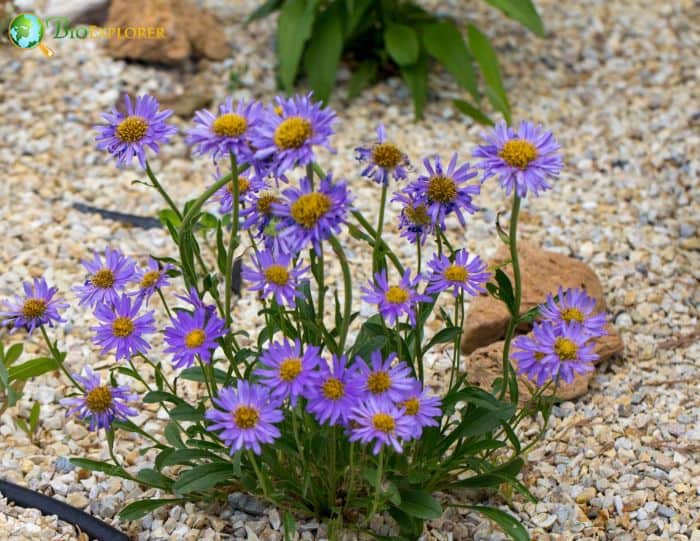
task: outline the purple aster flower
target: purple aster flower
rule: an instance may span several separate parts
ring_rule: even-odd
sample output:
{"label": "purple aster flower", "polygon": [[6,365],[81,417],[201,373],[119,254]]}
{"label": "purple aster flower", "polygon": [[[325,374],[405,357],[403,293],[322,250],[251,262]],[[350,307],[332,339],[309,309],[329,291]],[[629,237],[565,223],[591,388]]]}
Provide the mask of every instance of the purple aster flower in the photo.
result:
{"label": "purple aster flower", "polygon": [[346,427],[349,421],[351,411],[361,396],[361,392],[350,371],[346,369],[347,360],[345,356],[339,357],[334,354],[331,367],[325,362],[321,362],[316,377],[316,383],[307,389],[306,397],[308,401],[307,408],[320,424],[327,423],[332,426],[340,424]]}
{"label": "purple aster flower", "polygon": [[254,373],[260,378],[262,384],[269,388],[272,399],[281,399],[289,397],[292,408],[296,405],[298,397],[304,395],[306,391],[314,382],[315,369],[321,360],[319,347],[308,345],[302,354],[301,342],[297,339],[293,344],[287,341],[272,343],[267,350],[262,353],[259,359],[261,367],[256,369]]}
{"label": "purple aster flower", "polygon": [[433,270],[425,293],[438,293],[452,289],[453,296],[457,297],[460,291],[464,291],[470,295],[475,296],[481,292],[486,292],[482,285],[490,278],[490,273],[485,272],[487,265],[476,254],[469,262],[469,253],[463,249],[455,251],[454,262],[450,261],[445,255],[436,255],[428,264]]}
{"label": "purple aster flower", "polygon": [[362,358],[357,357],[353,366],[355,382],[361,392],[379,399],[386,399],[394,403],[400,403],[407,399],[413,387],[413,380],[410,368],[403,362],[398,362],[395,366],[391,366],[397,356],[393,352],[383,361],[381,351],[373,351],[371,355],[371,361],[368,365]]}
{"label": "purple aster flower", "polygon": [[407,190],[415,199],[417,203],[425,205],[427,214],[433,223],[445,229],[445,218],[452,213],[456,215],[462,226],[466,225],[464,212],[472,214],[478,210],[472,203],[472,197],[480,193],[480,184],[464,184],[469,180],[477,176],[476,172],[471,171],[468,162],[457,167],[458,154],[454,153],[445,172],[439,157],[435,156],[433,165],[427,157],[423,162],[428,174],[421,176],[413,183],[408,186]]}
{"label": "purple aster flower", "polygon": [[167,263],[161,267],[158,261],[150,257],[147,268],[141,270],[137,270],[134,276],[134,282],[138,283],[138,291],[134,294],[140,299],[144,299],[148,300],[156,291],[170,285],[168,278],[167,272],[174,269],[174,265]]}
{"label": "purple aster flower", "polygon": [[309,267],[302,268],[301,263],[293,264],[291,255],[283,253],[274,253],[270,251],[259,252],[252,257],[255,267],[244,266],[242,273],[243,279],[253,284],[247,288],[253,291],[260,291],[263,299],[273,296],[278,305],[282,306],[286,305],[292,308],[296,305],[295,298],[303,296],[296,289],[302,277]]}
{"label": "purple aster flower", "polygon": [[434,426],[439,426],[439,422],[435,419],[442,417],[441,406],[441,400],[437,397],[428,394],[419,381],[412,379],[412,389],[407,395],[406,399],[398,404],[403,410],[404,415],[414,420],[410,426],[412,438],[418,439],[425,427]]}
{"label": "purple aster flower", "polygon": [[402,190],[395,193],[392,200],[401,203],[402,207],[399,219],[399,225],[400,235],[414,244],[418,242],[423,245],[429,234],[433,232],[434,226],[430,216],[428,216],[426,205],[417,201],[414,197]]}
{"label": "purple aster flower", "polygon": [[283,420],[284,416],[279,407],[278,401],[271,400],[269,390],[261,385],[252,384],[244,380],[238,380],[236,388],[224,388],[220,390],[218,398],[213,399],[216,408],[206,412],[205,417],[213,423],[207,429],[213,432],[220,431],[219,436],[227,446],[231,447],[231,456],[242,449],[251,450],[257,454],[261,454],[261,444],[271,443],[280,436],[280,431],[275,425]]}
{"label": "purple aster flower", "polygon": [[282,202],[281,196],[270,191],[263,191],[258,194],[251,196],[251,204],[242,209],[240,215],[243,222],[241,226],[245,229],[257,228],[260,231],[264,230],[274,218],[273,211],[273,204]]}
{"label": "purple aster flower", "polygon": [[136,416],[138,412],[127,406],[127,402],[137,400],[138,396],[130,393],[128,386],[120,386],[102,385],[100,376],[92,371],[89,367],[85,367],[85,376],[73,374],[73,378],[84,387],[84,396],[65,398],[60,401],[61,405],[68,407],[67,415],[77,414],[79,418],[89,420],[89,430],[94,431],[101,428],[108,429],[114,420],[124,421],[129,416]]}
{"label": "purple aster flower", "polygon": [[137,97],[134,106],[129,96],[125,94],[126,115],[119,112],[114,107],[111,112],[102,115],[108,124],[94,127],[98,130],[97,149],[109,151],[116,159],[119,167],[125,164],[130,165],[135,155],[145,170],[146,162],[145,147],[150,147],[154,152],[159,153],[159,143],[167,143],[172,135],[177,132],[176,128],[167,124],[165,120],[173,114],[170,109],[159,111],[159,102],[152,96],[146,95]]}
{"label": "purple aster flower", "polygon": [[176,311],[175,317],[171,321],[173,325],[164,330],[165,341],[169,346],[163,351],[173,354],[173,363],[176,368],[189,367],[194,364],[197,356],[205,363],[211,362],[212,355],[218,344],[216,340],[226,334],[224,321],[205,307],[198,307],[191,313],[184,311]]}
{"label": "purple aster flower", "polygon": [[586,373],[594,370],[592,365],[599,357],[594,351],[594,344],[589,341],[589,336],[581,325],[575,322],[556,327],[550,322],[544,322],[533,326],[533,337],[529,340],[522,339],[514,342],[514,346],[524,352],[519,355],[514,353],[512,357],[518,361],[518,372],[526,375],[540,385],[548,379],[554,380],[559,376],[567,383],[572,383],[576,374]]}
{"label": "purple aster flower", "polygon": [[81,300],[78,304],[92,306],[101,303],[115,303],[119,296],[118,291],[124,290],[127,284],[134,279],[136,263],[117,250],[105,249],[104,263],[97,253],[92,261],[81,261],[82,266],[88,271],[89,275],[84,284],[73,288]]}
{"label": "purple aster flower", "polygon": [[6,311],[0,311],[0,319],[5,324],[12,325],[14,329],[24,328],[31,334],[35,328],[48,324],[51,328],[56,323],[64,322],[60,315],[59,311],[68,308],[68,304],[64,303],[62,298],[54,298],[58,290],[57,286],[49,288],[44,278],[34,278],[32,283],[23,281],[24,298],[16,294],[14,300],[5,301]]}
{"label": "purple aster flower", "polygon": [[206,109],[196,111],[194,119],[195,127],[190,129],[186,138],[186,143],[193,146],[195,153],[199,155],[210,154],[214,160],[223,157],[228,157],[230,152],[235,155],[239,163],[250,162],[253,154],[249,143],[251,134],[260,120],[264,109],[260,103],[240,101],[234,106],[232,97],[228,97],[225,103],[219,106],[219,114],[215,115]]}
{"label": "purple aster flower", "polygon": [[210,313],[216,309],[215,305],[210,305],[206,304],[200,296],[195,287],[190,287],[187,295],[176,295],[177,298],[181,300],[187,304],[191,305],[193,309],[201,309],[205,310]]}
{"label": "purple aster flower", "polygon": [[412,324],[416,326],[416,318],[415,307],[418,302],[431,302],[432,300],[429,296],[417,293],[417,287],[420,280],[420,274],[414,280],[410,280],[410,269],[407,269],[398,285],[389,285],[386,269],[374,274],[374,282],[370,282],[370,287],[365,287],[361,290],[366,294],[361,298],[368,303],[377,304],[380,312],[390,325],[394,325],[402,315],[407,315]]}
{"label": "purple aster flower", "polygon": [[591,338],[608,334],[606,328],[606,316],[604,312],[595,313],[596,301],[585,293],[584,289],[570,289],[564,290],[560,287],[558,291],[557,302],[550,293],[545,303],[540,306],[540,313],[543,318],[552,322],[556,325],[565,325],[572,322],[580,323]]}
{"label": "purple aster flower", "polygon": [[407,156],[393,143],[386,140],[386,135],[384,125],[380,124],[377,129],[377,135],[378,141],[367,147],[359,147],[355,149],[358,161],[363,162],[367,162],[367,165],[360,175],[373,179],[380,184],[388,184],[390,175],[396,180],[404,180],[407,176],[407,172],[406,168],[410,165]]}
{"label": "purple aster flower", "polygon": [[484,170],[484,180],[495,175],[508,196],[514,188],[519,197],[525,197],[530,190],[537,197],[540,192],[551,188],[547,181],[558,176],[563,165],[558,145],[551,132],[524,120],[519,126],[517,132],[502,121],[489,134],[482,134],[487,143],[476,148],[473,157],[484,159],[476,165]]}
{"label": "purple aster flower", "polygon": [[370,396],[366,401],[359,402],[352,411],[351,419],[350,442],[359,441],[365,444],[374,442],[373,454],[377,455],[384,446],[392,446],[397,453],[402,453],[401,442],[412,438],[414,420],[411,416],[406,416],[403,409],[387,401],[379,400]]}
{"label": "purple aster flower", "polygon": [[309,179],[305,177],[301,179],[299,188],[287,188],[283,193],[286,198],[285,203],[272,203],[273,214],[281,218],[279,226],[279,235],[281,239],[291,250],[298,252],[311,244],[317,254],[321,252],[321,241],[328,239],[330,235],[339,233],[341,226],[345,219],[350,207],[350,199],[347,188],[347,184],[343,181],[333,184],[331,174],[321,181],[318,189],[314,190]]}
{"label": "purple aster flower", "polygon": [[[238,176],[239,202],[240,207],[246,206],[250,201],[256,202],[254,194],[266,187],[265,183],[260,179]],[[223,215],[229,214],[233,211],[234,197],[234,186],[232,181],[231,181],[218,190],[211,199],[219,203],[219,213]]]}
{"label": "purple aster flower", "polygon": [[297,96],[287,99],[276,97],[279,114],[272,109],[268,109],[257,126],[251,141],[256,150],[254,159],[259,160],[273,159],[269,170],[277,177],[282,177],[286,171],[295,167],[302,167],[312,162],[315,158],[313,147],[319,145],[330,149],[328,139],[334,132],[332,125],[337,117],[330,108],[323,108],[320,103],[311,101],[312,93],[305,96]]}
{"label": "purple aster flower", "polygon": [[138,353],[144,354],[151,346],[144,340],[143,335],[156,332],[153,311],[149,311],[142,315],[137,316],[143,302],[138,298],[133,299],[125,293],[112,304],[98,304],[94,310],[95,317],[103,323],[90,329],[96,332],[94,342],[103,347],[102,355],[114,349],[117,361],[122,358],[129,359]]}

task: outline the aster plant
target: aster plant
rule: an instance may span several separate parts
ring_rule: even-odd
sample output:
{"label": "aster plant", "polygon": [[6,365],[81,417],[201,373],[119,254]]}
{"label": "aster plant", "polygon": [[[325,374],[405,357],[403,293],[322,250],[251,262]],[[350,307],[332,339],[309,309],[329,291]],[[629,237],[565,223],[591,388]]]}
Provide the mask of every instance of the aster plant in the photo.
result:
{"label": "aster plant", "polygon": [[[272,104],[224,102],[216,114],[199,111],[186,139],[198,152],[215,158],[216,178],[197,199],[176,205],[146,163],[146,176],[168,206],[159,214],[177,249],[148,259],[140,271],[135,260],[110,247],[83,263],[88,275],[75,289],[75,308],[93,312],[95,356],[82,371],[48,334],[63,323],[67,306],[42,278],[24,284],[24,295],[10,301],[0,313],[1,324],[18,331],[40,329],[48,354],[13,367],[21,351],[0,349],[0,381],[6,388],[20,379],[60,369],[74,389],[63,401],[69,415],[105,437],[110,458],[104,461],[75,457],[75,465],[122,477],[156,489],[167,497],[132,502],[121,511],[122,519],[135,520],[162,505],[222,498],[233,488],[245,490],[285,511],[285,527],[290,535],[296,517],[316,517],[327,523],[329,539],[336,540],[346,528],[367,529],[375,513],[389,513],[401,534],[396,539],[418,539],[428,519],[439,517],[446,506],[465,505],[498,522],[515,539],[527,539],[527,532],[513,516],[497,508],[456,501],[456,488],[516,491],[533,500],[517,476],[536,437],[523,442],[518,426],[524,417],[539,412],[548,418],[556,386],[592,369],[597,358],[591,341],[605,332],[605,317],[582,289],[553,291],[542,306],[521,314],[521,281],[516,243],[518,211],[523,198],[550,189],[562,165],[552,134],[525,122],[518,131],[498,126],[475,152],[485,176],[455,153],[445,162],[435,155],[425,159],[423,174],[408,169],[408,157],[379,127],[375,144],[359,148],[358,182],[379,183],[380,212],[370,220],[355,207],[349,183],[324,171],[315,158],[318,146],[329,147],[335,113],[304,95]],[[504,302],[511,316],[503,351],[503,375],[487,390],[471,385],[460,368],[460,344],[467,298],[487,293]],[[509,231],[496,227],[499,239],[510,246],[512,277],[449,241],[448,223],[465,225],[477,208],[475,199],[493,175],[513,198]],[[155,99],[143,96],[125,119],[113,112],[104,118],[118,127],[135,115],[157,127],[151,137],[171,133]],[[259,305],[260,329],[254,336],[235,308],[234,263],[244,259],[241,301]],[[123,463],[112,447],[122,431],[142,440],[145,466],[137,470]],[[416,258],[399,257],[384,236],[388,196],[398,206],[397,227]],[[357,295],[347,251],[348,235],[366,246],[367,274]],[[161,433],[145,429],[139,413],[145,408],[165,410]],[[139,149],[103,143],[108,128],[99,129],[98,145],[124,162]],[[450,360],[447,377],[435,381],[428,360],[446,356]],[[521,403],[518,384],[534,385],[531,401]],[[333,264],[343,277],[336,284],[326,275]],[[533,333],[515,336],[516,329],[534,321]]]}

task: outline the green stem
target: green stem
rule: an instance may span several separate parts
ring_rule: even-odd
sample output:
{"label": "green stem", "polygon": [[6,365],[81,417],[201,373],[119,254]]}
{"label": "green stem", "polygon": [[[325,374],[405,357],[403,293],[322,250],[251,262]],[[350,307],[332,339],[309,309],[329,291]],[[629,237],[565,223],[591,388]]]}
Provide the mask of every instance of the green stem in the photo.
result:
{"label": "green stem", "polygon": [[247,454],[250,461],[253,467],[259,482],[263,490],[264,496],[269,499],[270,498],[269,491],[268,483],[266,478],[264,478],[258,465],[255,456],[251,450],[247,450]]}
{"label": "green stem", "polygon": [[[380,240],[383,253],[390,259],[401,276],[404,274],[404,268],[396,255],[387,244]],[[377,237],[377,233],[367,220],[360,212],[355,210],[351,213],[357,220],[370,237],[375,238]]]}
{"label": "green stem", "polygon": [[349,451],[349,481],[347,487],[347,493],[345,503],[346,507],[350,504],[354,485],[354,461],[355,443],[351,441]]}
{"label": "green stem", "polygon": [[352,308],[352,281],[350,269],[346,255],[339,241],[335,236],[331,235],[329,241],[337,257],[342,270],[344,287],[344,304],[342,328],[340,331],[339,345],[338,349],[341,355],[344,350],[346,340],[349,328]]}
{"label": "green stem", "polygon": [[[148,364],[153,368],[154,372],[154,379],[156,372],[161,372],[160,367],[153,362],[147,357],[142,353],[137,354]],[[161,374],[161,377],[170,391],[175,395],[177,395],[176,388],[172,385],[170,383],[166,377]]]}
{"label": "green stem", "polygon": [[321,250],[318,256],[318,299],[317,322],[319,327],[323,327],[325,306],[325,270],[324,247],[322,242],[320,245]]}
{"label": "green stem", "polygon": [[82,392],[84,392],[83,386],[78,383],[72,376],[69,372],[64,365],[61,357],[58,352],[53,346],[43,325],[40,325],[40,329],[46,343],[52,356],[60,368],[66,376],[72,383],[72,384]]}
{"label": "green stem", "polygon": [[154,187],[160,194],[170,207],[176,214],[179,219],[182,220],[182,215],[172,199],[159,182],[150,167],[150,164],[146,160],[146,172]]}
{"label": "green stem", "polygon": [[143,384],[149,392],[153,389],[150,386],[145,380],[138,372],[130,357],[127,360],[135,375],[135,378]]}
{"label": "green stem", "polygon": [[207,370],[199,355],[197,355],[197,360],[202,372],[209,397],[213,404],[214,393],[211,388]]}
{"label": "green stem", "polygon": [[328,493],[328,503],[329,511],[332,511],[333,507],[335,506],[337,489],[336,484],[336,453],[337,441],[336,426],[334,425],[331,430],[330,466],[329,470],[330,480],[330,489]]}
{"label": "green stem", "polygon": [[172,315],[167,302],[160,288],[157,288],[156,290],[170,319],[172,319]]}
{"label": "green stem", "polygon": [[[459,332],[455,339],[452,364],[448,389],[451,389],[454,381],[454,377],[458,369],[459,355],[459,349],[461,336],[461,332]],[[460,308],[461,307],[462,318],[461,319],[460,328],[463,328],[464,309],[463,302],[463,292],[460,291],[459,295],[455,300],[454,324],[457,325],[459,320]]]}
{"label": "green stem", "polygon": [[381,482],[383,474],[384,452],[383,447],[380,451],[378,459],[378,464],[376,477],[375,492],[370,511],[367,517],[367,522],[369,522],[376,512],[378,508],[381,488]]}
{"label": "green stem", "polygon": [[383,255],[380,262],[378,259],[380,248],[383,244],[382,235],[383,230],[386,201],[388,188],[388,184],[384,183],[382,187],[379,213],[378,218],[378,222],[376,232],[374,239],[374,244],[372,257],[373,265],[373,273],[377,272],[385,267],[385,261]]}
{"label": "green stem", "polygon": [[239,184],[238,169],[235,156],[232,152],[230,155],[231,165],[231,174],[233,186],[233,200],[231,232],[228,247],[226,264],[225,287],[225,317],[227,329],[231,324],[231,308],[232,286],[232,278],[234,253],[239,243],[238,235],[239,225]]}

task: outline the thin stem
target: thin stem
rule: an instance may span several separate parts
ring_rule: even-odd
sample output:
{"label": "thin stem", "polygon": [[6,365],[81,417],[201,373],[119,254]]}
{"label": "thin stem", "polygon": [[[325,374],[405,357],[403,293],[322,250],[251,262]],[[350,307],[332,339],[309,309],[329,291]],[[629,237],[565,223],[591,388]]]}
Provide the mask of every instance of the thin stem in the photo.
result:
{"label": "thin stem", "polygon": [[174,202],[159,182],[150,167],[150,164],[146,160],[146,172],[154,187],[160,194],[170,207],[176,214],[179,219],[182,220],[182,215]]}
{"label": "thin stem", "polygon": [[[158,366],[142,353],[137,354],[148,364],[154,369],[154,379],[155,377],[155,372],[161,372],[160,366]],[[163,380],[167,386],[170,391],[175,395],[177,395],[176,388],[172,386],[166,377],[161,375]]]}
{"label": "thin stem", "polygon": [[376,512],[378,508],[381,486],[381,482],[383,474],[384,453],[384,449],[382,448],[379,453],[378,462],[377,472],[375,482],[375,492],[370,511],[368,515],[367,520],[369,522]]}
{"label": "thin stem", "polygon": [[127,360],[135,375],[135,378],[143,384],[149,392],[153,389],[150,386],[145,380],[138,372],[130,357]]}
{"label": "thin stem", "polygon": [[213,404],[214,394],[210,386],[210,382],[207,376],[208,372],[205,367],[204,364],[199,355],[197,355],[197,360],[199,364],[202,371],[204,377],[205,383],[209,397]]}
{"label": "thin stem", "polygon": [[385,261],[382,255],[382,262],[378,261],[378,255],[380,251],[380,247],[383,243],[382,239],[382,235],[386,202],[388,187],[388,183],[383,183],[381,194],[381,198],[376,233],[374,239],[374,244],[372,257],[373,265],[373,274],[385,267]]}
{"label": "thin stem", "polygon": [[239,243],[238,235],[239,223],[239,180],[237,162],[234,154],[230,152],[231,168],[231,173],[233,188],[233,200],[231,232],[228,247],[226,264],[225,287],[225,317],[227,329],[231,324],[231,308],[232,286],[232,280],[234,253]]}
{"label": "thin stem", "polygon": [[318,275],[317,279],[318,291],[318,300],[317,321],[320,327],[323,327],[325,304],[325,265],[323,243],[319,244],[321,249],[318,258]]}
{"label": "thin stem", "polygon": [[344,304],[342,328],[340,331],[339,345],[338,349],[341,354],[344,350],[346,340],[349,328],[352,308],[352,281],[351,274],[347,258],[342,246],[336,237],[331,235],[329,241],[337,257],[340,264],[343,276],[344,290]]}
{"label": "thin stem", "polygon": [[255,456],[251,450],[247,450],[247,454],[250,461],[253,467],[259,482],[263,490],[264,497],[270,499],[267,479],[264,478],[258,465]]}
{"label": "thin stem", "polygon": [[416,247],[417,245],[417,273],[419,274],[421,273],[422,263],[421,245],[420,238],[417,238]]}
{"label": "thin stem", "polygon": [[436,236],[437,245],[438,249],[438,255],[441,256],[442,256],[443,251],[442,247],[442,243],[441,236],[439,230]]}
{"label": "thin stem", "polygon": [[330,474],[330,489],[328,493],[328,502],[329,512],[335,506],[337,489],[336,484],[336,453],[337,441],[336,426],[334,425],[331,429],[331,438],[330,461],[329,476]]}
{"label": "thin stem", "polygon": [[82,392],[84,392],[83,386],[78,383],[72,376],[69,372],[64,365],[60,355],[59,355],[57,350],[55,350],[49,338],[44,326],[40,325],[40,329],[46,343],[54,359],[60,368],[72,383],[76,387]]}
{"label": "thin stem", "polygon": [[355,443],[351,441],[349,451],[349,479],[346,498],[345,502],[347,507],[351,500],[354,483],[354,463]]}
{"label": "thin stem", "polygon": [[[452,364],[448,389],[451,389],[454,381],[454,377],[458,369],[459,353],[459,345],[461,336],[461,332],[459,332],[455,339]],[[461,307],[462,318],[461,319],[460,328],[463,328],[464,311],[463,300],[463,293],[461,290],[460,292],[455,300],[454,324],[457,325],[459,320],[460,308]]]}
{"label": "thin stem", "polygon": [[156,290],[170,319],[172,319],[172,315],[167,302],[160,288],[157,288]]}

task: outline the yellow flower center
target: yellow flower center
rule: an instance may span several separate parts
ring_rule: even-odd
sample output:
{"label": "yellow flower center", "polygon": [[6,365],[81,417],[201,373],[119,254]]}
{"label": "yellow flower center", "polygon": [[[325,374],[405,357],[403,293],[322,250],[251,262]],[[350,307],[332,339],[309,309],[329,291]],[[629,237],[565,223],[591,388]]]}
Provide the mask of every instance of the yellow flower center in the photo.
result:
{"label": "yellow flower center", "polygon": [[343,383],[339,379],[331,377],[324,382],[322,386],[322,392],[325,398],[332,400],[338,400],[345,395]]}
{"label": "yellow flower center", "polygon": [[112,405],[112,395],[110,387],[104,385],[96,387],[88,392],[85,399],[86,405],[89,410],[94,413],[101,413],[106,411]]}
{"label": "yellow flower center", "polygon": [[156,283],[160,276],[160,271],[156,270],[152,270],[145,273],[139,285],[140,288],[143,289],[151,287]]}
{"label": "yellow flower center", "polygon": [[112,271],[108,268],[104,268],[99,270],[93,275],[91,279],[91,283],[96,287],[104,289],[112,287],[116,280],[114,275]]}
{"label": "yellow flower center", "polygon": [[506,142],[498,155],[509,165],[521,169],[525,169],[531,162],[537,158],[538,154],[536,147],[527,140],[519,139],[514,139]]}
{"label": "yellow flower center", "polygon": [[311,137],[312,133],[311,123],[307,120],[300,117],[295,116],[284,119],[275,130],[273,138],[277,147],[284,150],[289,149],[298,149]]}
{"label": "yellow flower center", "polygon": [[329,211],[332,205],[331,199],[327,195],[316,192],[312,192],[301,196],[292,204],[291,211],[291,215],[296,222],[306,228],[309,229],[315,226],[319,219]]}
{"label": "yellow flower center", "polygon": [[387,169],[393,169],[400,164],[404,156],[395,144],[387,142],[374,144],[372,151],[372,161],[380,167]]}
{"label": "yellow flower center", "polygon": [[275,105],[277,106],[274,106],[274,111],[278,116],[282,116],[283,112],[283,108],[279,105]]}
{"label": "yellow flower center", "polygon": [[410,296],[408,291],[398,286],[391,286],[386,293],[385,296],[386,301],[392,304],[401,304],[407,302]]}
{"label": "yellow flower center", "polygon": [[421,226],[425,225],[429,225],[431,222],[430,218],[427,213],[426,205],[421,205],[415,206],[407,206],[404,211],[405,215],[413,224]]}
{"label": "yellow flower center", "polygon": [[264,274],[265,278],[267,281],[279,286],[283,286],[287,284],[289,280],[289,272],[283,265],[273,264],[265,269]]}
{"label": "yellow flower center", "polygon": [[241,405],[236,408],[233,414],[234,423],[241,429],[247,429],[254,428],[257,424],[260,418],[258,410],[252,407]]}
{"label": "yellow flower center", "polygon": [[204,343],[206,338],[206,332],[202,329],[194,329],[188,333],[185,337],[185,346],[190,349],[198,348]]}
{"label": "yellow flower center", "polygon": [[539,361],[543,359],[545,355],[541,352],[536,352],[534,355],[535,360]]}
{"label": "yellow flower center", "polygon": [[554,345],[555,352],[561,360],[572,360],[576,359],[578,349],[576,344],[571,340],[563,337],[558,337]]}
{"label": "yellow flower center", "polygon": [[114,320],[112,327],[113,334],[118,337],[125,337],[130,336],[133,332],[135,328],[133,321],[127,317],[119,317]]}
{"label": "yellow flower center", "polygon": [[455,182],[452,178],[441,175],[438,175],[430,178],[427,191],[428,198],[432,201],[443,204],[451,202],[457,197],[457,186]]}
{"label": "yellow flower center", "polygon": [[575,321],[580,323],[584,322],[585,318],[584,314],[576,308],[568,308],[563,310],[561,316],[565,321]]}
{"label": "yellow flower center", "polygon": [[[243,194],[247,192],[250,186],[249,180],[245,177],[239,176],[238,178],[238,182],[239,194]],[[227,189],[229,193],[233,194],[234,190],[234,186],[233,182],[228,182]]]}
{"label": "yellow flower center", "polygon": [[374,428],[387,434],[393,432],[395,428],[395,422],[394,418],[390,415],[385,413],[378,413],[373,416],[372,421]]}
{"label": "yellow flower center", "polygon": [[213,132],[218,136],[233,137],[241,136],[246,131],[248,124],[246,118],[238,114],[232,113],[227,113],[220,116],[213,122],[212,127]]}
{"label": "yellow flower center", "polygon": [[402,404],[406,411],[405,414],[411,416],[416,416],[419,410],[420,403],[417,397],[412,397],[404,402]]}
{"label": "yellow flower center", "polygon": [[453,264],[445,268],[444,275],[445,279],[455,282],[460,282],[462,283],[466,281],[469,275],[469,274],[465,267],[461,265]]}
{"label": "yellow flower center", "polygon": [[266,215],[270,215],[272,211],[272,204],[278,202],[280,198],[271,193],[267,192],[261,194],[257,201],[257,208],[260,213]]}
{"label": "yellow flower center", "polygon": [[280,365],[279,373],[280,377],[283,381],[289,382],[294,380],[298,377],[302,370],[302,362],[300,358],[286,358]]}
{"label": "yellow flower center", "polygon": [[45,313],[46,309],[46,302],[42,299],[30,298],[25,301],[22,309],[22,313],[24,317],[29,318],[37,318],[41,316]]}
{"label": "yellow flower center", "polygon": [[146,120],[139,116],[129,116],[120,122],[116,129],[116,134],[118,138],[127,143],[134,143],[140,141],[146,134],[148,127]]}
{"label": "yellow flower center", "polygon": [[378,371],[370,373],[367,380],[367,385],[370,392],[374,394],[379,394],[383,393],[389,389],[391,385],[391,380],[389,374],[385,371]]}

